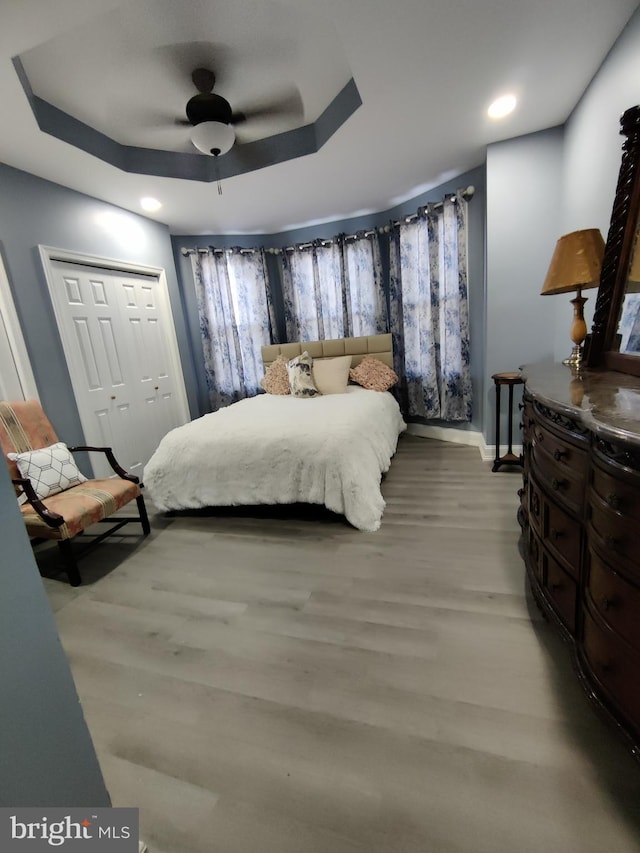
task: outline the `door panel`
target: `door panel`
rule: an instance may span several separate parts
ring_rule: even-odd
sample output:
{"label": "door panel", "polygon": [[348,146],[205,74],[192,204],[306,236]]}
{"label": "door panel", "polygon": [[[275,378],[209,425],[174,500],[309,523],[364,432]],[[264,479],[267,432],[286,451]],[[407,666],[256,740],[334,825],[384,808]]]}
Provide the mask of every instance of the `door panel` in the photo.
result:
{"label": "door panel", "polygon": [[[51,259],[53,298],[83,428],[87,443],[112,446],[119,463],[142,478],[143,468],[166,432],[186,421],[185,408],[176,401],[176,384],[182,381],[172,368],[166,341],[173,332],[171,315],[158,278]],[[112,470],[98,457],[92,460],[96,476],[110,476]]]}
{"label": "door panel", "polygon": [[0,399],[11,400],[38,399],[38,394],[25,344],[1,254],[0,255]]}

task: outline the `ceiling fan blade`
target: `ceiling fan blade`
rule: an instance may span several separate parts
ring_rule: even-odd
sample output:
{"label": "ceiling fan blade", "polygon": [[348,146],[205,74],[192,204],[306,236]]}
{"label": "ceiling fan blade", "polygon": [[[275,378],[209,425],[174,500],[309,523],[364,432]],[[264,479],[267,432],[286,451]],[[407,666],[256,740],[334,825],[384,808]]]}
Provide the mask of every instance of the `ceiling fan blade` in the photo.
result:
{"label": "ceiling fan blade", "polygon": [[232,124],[242,124],[252,120],[282,116],[301,118],[304,113],[301,96],[297,87],[293,87],[269,102],[256,103],[233,112],[231,120]]}

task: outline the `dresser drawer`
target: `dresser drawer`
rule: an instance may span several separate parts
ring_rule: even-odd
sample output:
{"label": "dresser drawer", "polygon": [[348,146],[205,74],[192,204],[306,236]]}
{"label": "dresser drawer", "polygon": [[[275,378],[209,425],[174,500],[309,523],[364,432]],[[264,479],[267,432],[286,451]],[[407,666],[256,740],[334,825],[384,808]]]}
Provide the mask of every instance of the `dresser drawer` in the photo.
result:
{"label": "dresser drawer", "polygon": [[545,521],[543,535],[544,543],[554,552],[566,561],[576,576],[580,565],[581,545],[581,523],[571,518],[564,510],[552,503],[545,501]]}
{"label": "dresser drawer", "polygon": [[619,710],[637,732],[640,730],[640,660],[629,648],[625,642],[617,637],[587,606],[584,610],[584,653],[593,674],[617,706]]}
{"label": "dresser drawer", "polygon": [[564,504],[578,515],[582,516],[585,498],[586,474],[582,471],[575,472],[563,462],[557,462],[547,451],[543,446],[534,442],[532,451],[534,458],[534,467],[543,486],[555,499]]}
{"label": "dresser drawer", "polygon": [[590,562],[587,589],[593,606],[614,631],[629,642],[635,648],[640,650],[640,588],[630,583],[606,564],[593,550],[590,555]]}
{"label": "dresser drawer", "polygon": [[530,564],[536,577],[540,583],[542,583],[543,575],[543,568],[542,557],[543,551],[541,541],[537,535],[531,527],[529,527],[528,536],[528,551],[530,559]]}
{"label": "dresser drawer", "polygon": [[548,553],[543,552],[543,570],[545,579],[544,584],[549,596],[552,600],[556,611],[570,632],[574,635],[575,629],[577,594],[577,584]]}
{"label": "dresser drawer", "polygon": [[624,515],[635,519],[640,522],[640,482],[634,483],[632,479],[623,479],[618,476],[614,476],[613,470],[607,471],[595,464],[592,471],[592,486],[594,491],[609,508]]}
{"label": "dresser drawer", "polygon": [[611,553],[611,562],[620,559],[637,565],[640,548],[640,525],[629,517],[620,514],[612,510],[592,489],[590,503],[590,512],[591,526],[601,541],[608,554]]}
{"label": "dresser drawer", "polygon": [[550,458],[566,471],[570,471],[574,477],[585,477],[588,466],[588,456],[586,448],[576,446],[569,441],[557,435],[549,429],[538,419],[532,428],[532,439],[534,447],[543,448]]}
{"label": "dresser drawer", "polygon": [[533,404],[530,399],[525,398],[523,405],[522,424],[523,440],[529,440],[532,436],[532,428],[535,422]]}
{"label": "dresser drawer", "polygon": [[539,535],[542,535],[542,517],[543,507],[541,490],[533,478],[529,475],[528,486],[528,517],[529,523]]}

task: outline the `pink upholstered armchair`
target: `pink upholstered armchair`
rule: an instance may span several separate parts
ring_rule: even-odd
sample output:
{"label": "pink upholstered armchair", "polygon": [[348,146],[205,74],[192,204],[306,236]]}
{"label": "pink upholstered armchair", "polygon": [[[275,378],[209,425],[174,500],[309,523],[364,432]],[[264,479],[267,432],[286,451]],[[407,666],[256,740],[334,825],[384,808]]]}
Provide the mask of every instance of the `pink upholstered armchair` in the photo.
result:
{"label": "pink upholstered armchair", "polygon": [[[16,492],[22,498],[21,510],[28,534],[34,540],[56,540],[65,561],[65,569],[71,585],[78,586],[82,581],[70,540],[95,523],[105,521],[111,525],[107,531],[91,539],[91,547],[130,521],[140,521],[145,536],[151,531],[139,479],[123,470],[116,461],[110,448],[80,446],[68,448],[57,437],[39,402],[31,400],[16,402],[0,402],[0,442]],[[76,451],[95,451],[103,453],[117,476],[105,479],[86,479],[77,468],[71,454]],[[108,518],[133,499],[137,502],[138,516]]]}

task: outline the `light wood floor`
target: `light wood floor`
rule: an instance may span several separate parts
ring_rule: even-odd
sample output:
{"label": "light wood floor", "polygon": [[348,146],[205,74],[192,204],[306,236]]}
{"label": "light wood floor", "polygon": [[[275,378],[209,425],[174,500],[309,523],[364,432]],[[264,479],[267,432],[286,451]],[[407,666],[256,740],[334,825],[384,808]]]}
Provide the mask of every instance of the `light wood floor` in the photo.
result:
{"label": "light wood floor", "polygon": [[45,581],[113,804],[140,807],[141,833],[152,853],[592,853],[640,851],[640,769],[611,730],[593,712],[575,678],[565,649],[527,595],[516,516],[519,473],[492,473],[476,449],[404,436],[382,488],[388,505],[379,532],[358,532],[334,517],[261,517],[229,512],[207,517],[152,517],[153,535],[142,541],[131,524],[121,539],[104,542],[81,566],[87,583],[76,591],[57,579]]}

